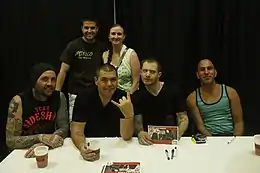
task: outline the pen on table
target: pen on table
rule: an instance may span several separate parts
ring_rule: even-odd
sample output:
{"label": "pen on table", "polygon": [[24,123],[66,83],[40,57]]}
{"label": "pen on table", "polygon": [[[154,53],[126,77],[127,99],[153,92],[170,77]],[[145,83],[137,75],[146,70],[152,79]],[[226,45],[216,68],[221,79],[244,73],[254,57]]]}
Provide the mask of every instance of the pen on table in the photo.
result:
{"label": "pen on table", "polygon": [[175,149],[174,147],[175,150],[174,155],[175,158],[177,154],[177,147],[175,145]]}
{"label": "pen on table", "polygon": [[232,143],[235,139],[236,137],[237,136],[233,136],[233,138],[229,141],[226,143],[228,144]]}
{"label": "pen on table", "polygon": [[171,152],[171,159],[173,159],[173,157],[176,157],[177,151],[177,147],[175,145],[174,149],[171,150],[172,154]]}
{"label": "pen on table", "polygon": [[104,171],[105,166],[102,166],[102,168],[101,173],[105,172]]}
{"label": "pen on table", "polygon": [[169,153],[167,149],[165,149],[165,153],[168,161],[169,159],[170,161]]}
{"label": "pen on table", "polygon": [[172,160],[175,154],[175,149],[172,149],[171,152],[171,158]]}

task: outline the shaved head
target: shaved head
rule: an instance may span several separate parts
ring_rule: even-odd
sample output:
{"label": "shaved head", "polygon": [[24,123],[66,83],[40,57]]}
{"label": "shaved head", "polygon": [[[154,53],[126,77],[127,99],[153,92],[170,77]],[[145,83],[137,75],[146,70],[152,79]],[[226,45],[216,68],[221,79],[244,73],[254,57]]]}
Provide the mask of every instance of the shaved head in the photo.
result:
{"label": "shaved head", "polygon": [[198,70],[202,67],[210,66],[214,68],[215,69],[214,65],[211,60],[207,59],[204,59],[200,61],[199,60],[198,67],[197,66]]}
{"label": "shaved head", "polygon": [[214,84],[215,82],[215,77],[217,76],[217,72],[211,60],[207,59],[205,59],[201,60],[198,64],[197,69],[197,77],[200,81],[202,85],[209,84]]}

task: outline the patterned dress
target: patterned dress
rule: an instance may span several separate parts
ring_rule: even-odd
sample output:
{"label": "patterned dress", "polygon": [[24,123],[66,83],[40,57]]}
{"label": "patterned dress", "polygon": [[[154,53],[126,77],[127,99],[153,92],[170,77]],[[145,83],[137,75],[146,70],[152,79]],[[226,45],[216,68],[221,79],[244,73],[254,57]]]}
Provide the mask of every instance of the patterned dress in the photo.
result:
{"label": "patterned dress", "polygon": [[[131,88],[133,83],[132,82],[132,75],[130,61],[131,55],[134,50],[130,48],[128,48],[124,45],[123,46],[120,52],[120,58],[122,57],[122,61],[119,67],[111,63],[111,65],[113,65],[117,68],[118,76],[118,88],[125,91],[125,92],[129,92]],[[106,64],[108,57],[108,51],[107,51],[103,53],[103,59]],[[123,58],[122,56],[124,52],[126,49],[127,49],[127,50],[124,57]]]}

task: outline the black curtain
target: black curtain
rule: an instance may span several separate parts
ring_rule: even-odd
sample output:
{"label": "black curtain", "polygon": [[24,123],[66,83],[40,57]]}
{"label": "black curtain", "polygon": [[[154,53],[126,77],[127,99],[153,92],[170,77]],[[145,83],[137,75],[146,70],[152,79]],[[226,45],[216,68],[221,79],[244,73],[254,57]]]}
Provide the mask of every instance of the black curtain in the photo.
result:
{"label": "black curtain", "polygon": [[3,31],[4,45],[3,43],[4,48],[3,53],[9,67],[9,72],[14,80],[10,84],[12,91],[19,91],[27,84],[29,70],[34,63],[45,61],[55,65],[60,65],[58,59],[64,49],[68,43],[70,41],[81,35],[81,19],[86,18],[94,18],[98,20],[100,24],[100,28],[99,39],[107,41],[107,37],[108,29],[113,22],[113,0],[101,1],[103,0],[77,0],[72,2],[68,1],[62,1],[40,0],[36,1],[22,0],[17,0],[13,1],[6,1],[2,19],[3,24],[1,25]]}
{"label": "black curtain", "polygon": [[[98,38],[103,41],[107,41],[108,31],[109,27],[113,24],[113,0],[84,0],[66,1],[44,0],[30,1],[32,0],[15,0],[9,1],[5,0],[1,2],[1,25],[0,29],[1,39],[1,66],[4,74],[1,82],[5,98],[1,97],[4,101],[5,104],[1,104],[1,140],[1,146],[5,144],[5,139],[4,135],[7,113],[8,103],[13,96],[24,89],[27,85],[29,78],[30,69],[32,65],[38,62],[48,62],[59,68],[59,57],[69,41],[81,36],[81,20],[84,18],[93,18],[98,20],[100,28]],[[5,152],[4,148],[1,152]]]}
{"label": "black curtain", "polygon": [[199,85],[195,75],[197,64],[200,59],[208,58],[212,60],[216,67],[218,72],[217,82],[224,83],[236,89],[241,98],[246,126],[246,134],[252,134],[260,132],[259,119],[257,104],[259,96],[258,87],[259,89],[258,78],[260,74],[258,68],[260,52],[259,47],[259,0],[250,0],[246,1],[242,0],[198,0],[194,1],[172,0],[159,1],[143,0],[124,0],[126,1],[117,0],[117,21],[125,27],[127,38],[127,44],[135,49],[141,59],[152,57],[158,58],[163,66],[163,80],[170,82],[175,82],[181,85],[187,95]]}

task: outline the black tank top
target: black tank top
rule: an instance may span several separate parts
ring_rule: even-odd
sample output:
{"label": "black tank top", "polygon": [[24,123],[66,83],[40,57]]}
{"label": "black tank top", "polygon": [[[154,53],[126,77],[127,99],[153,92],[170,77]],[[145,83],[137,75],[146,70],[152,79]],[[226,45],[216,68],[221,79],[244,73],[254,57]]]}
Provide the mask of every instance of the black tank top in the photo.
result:
{"label": "black tank top", "polygon": [[29,90],[20,94],[20,95],[22,102],[22,120],[23,125],[22,129],[23,129],[22,135],[46,134],[49,134],[54,133],[56,124],[56,122],[55,124],[57,112],[60,104],[60,92],[58,91],[54,91],[52,95],[45,101],[39,101],[34,98],[31,90]]}

